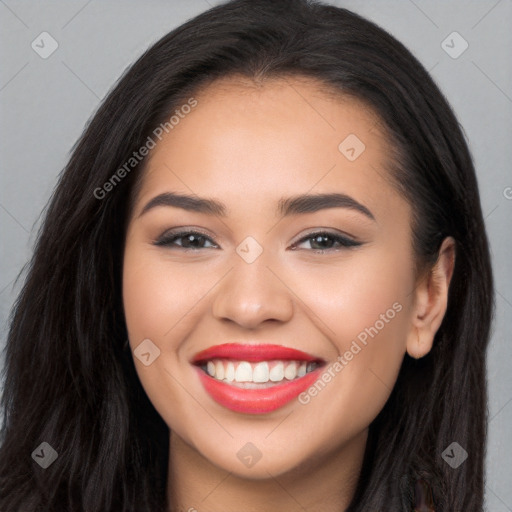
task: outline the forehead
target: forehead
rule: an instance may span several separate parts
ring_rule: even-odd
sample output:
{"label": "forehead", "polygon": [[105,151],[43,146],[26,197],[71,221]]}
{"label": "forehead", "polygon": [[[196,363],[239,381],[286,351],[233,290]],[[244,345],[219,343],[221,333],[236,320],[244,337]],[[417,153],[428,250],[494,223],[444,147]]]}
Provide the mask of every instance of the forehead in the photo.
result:
{"label": "forehead", "polygon": [[280,197],[297,194],[340,192],[350,194],[370,203],[379,203],[383,195],[393,195],[394,200],[401,200],[390,184],[387,168],[390,154],[388,142],[378,116],[362,101],[343,95],[315,80],[302,77],[281,77],[257,83],[243,78],[231,77],[216,81],[194,94],[197,106],[186,114],[182,114],[179,121],[156,145],[150,153],[142,183],[140,198],[170,190],[221,198],[226,204],[243,202],[244,206],[275,203]]}

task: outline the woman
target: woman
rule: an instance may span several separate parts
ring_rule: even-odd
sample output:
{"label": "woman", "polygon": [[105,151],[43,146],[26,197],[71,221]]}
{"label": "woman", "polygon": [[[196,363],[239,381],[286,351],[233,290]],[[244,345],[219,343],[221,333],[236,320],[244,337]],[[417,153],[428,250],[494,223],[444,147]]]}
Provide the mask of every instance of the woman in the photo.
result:
{"label": "woman", "polygon": [[472,159],[454,114],[427,72],[399,42],[370,22],[346,10],[302,0],[236,0],[206,11],[162,38],[128,70],[89,123],[61,177],[46,214],[24,288],[14,308],[7,346],[0,473],[2,510],[85,510],[89,511],[168,510],[482,511],[486,408],[485,357],[492,315],[493,289],[488,247]]}

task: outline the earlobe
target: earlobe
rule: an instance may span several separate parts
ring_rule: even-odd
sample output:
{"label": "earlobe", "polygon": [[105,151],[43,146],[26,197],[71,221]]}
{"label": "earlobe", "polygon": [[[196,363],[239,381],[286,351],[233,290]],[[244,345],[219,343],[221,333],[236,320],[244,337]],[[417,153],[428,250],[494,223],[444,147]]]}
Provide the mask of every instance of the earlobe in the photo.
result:
{"label": "earlobe", "polygon": [[411,342],[407,342],[407,351],[410,356],[415,359],[419,359],[425,355],[429,352],[432,346],[433,338],[432,341],[426,340],[427,342],[422,344],[420,336],[418,326],[415,330],[416,334],[416,340]]}
{"label": "earlobe", "polygon": [[411,328],[407,342],[407,352],[411,357],[418,359],[426,355],[432,348],[435,335],[441,324],[448,306],[448,292],[455,265],[455,240],[451,237],[446,237],[442,243],[437,261],[418,285],[415,291],[415,305]]}

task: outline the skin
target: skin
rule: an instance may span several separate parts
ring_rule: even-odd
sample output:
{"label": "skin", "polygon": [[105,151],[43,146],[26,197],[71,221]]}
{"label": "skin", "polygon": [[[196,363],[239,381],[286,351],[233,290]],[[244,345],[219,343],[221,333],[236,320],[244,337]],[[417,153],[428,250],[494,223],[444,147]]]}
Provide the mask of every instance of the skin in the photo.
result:
{"label": "skin", "polygon": [[[369,427],[389,397],[405,353],[418,358],[428,353],[445,312],[454,259],[453,239],[445,239],[437,265],[428,273],[416,276],[411,241],[411,207],[391,184],[386,166],[389,148],[377,117],[359,101],[329,93],[316,81],[297,77],[268,80],[258,85],[234,77],[215,82],[195,96],[199,105],[165,136],[151,152],[128,226],[123,266],[123,299],[131,349],[135,349],[144,339],[149,339],[160,349],[160,356],[147,366],[134,356],[137,372],[146,393],[171,430],[168,493],[173,510],[221,511],[249,511],[302,510],[326,512],[344,510],[351,500],[360,471]],[[261,415],[241,414],[220,406],[205,392],[190,361],[196,352],[226,342],[283,344],[323,358],[330,366],[346,352],[357,335],[374,324],[397,302],[402,308],[306,406],[295,399],[276,411]],[[280,197],[335,192],[349,195],[372,211],[374,220],[353,209],[337,207],[283,218],[276,212]],[[228,214],[224,217],[160,205],[140,215],[146,203],[159,194],[170,191],[215,199],[225,204]],[[208,237],[195,249],[183,250],[183,237],[169,247],[153,245],[164,232],[177,227],[200,230]],[[330,239],[323,246],[303,237],[324,230],[363,242],[359,247],[340,247]],[[349,161],[337,147],[350,134],[355,134],[367,147],[355,161]],[[252,236],[264,252],[250,265],[235,250],[247,236]],[[246,468],[236,454],[249,441],[263,454],[255,465]]]}

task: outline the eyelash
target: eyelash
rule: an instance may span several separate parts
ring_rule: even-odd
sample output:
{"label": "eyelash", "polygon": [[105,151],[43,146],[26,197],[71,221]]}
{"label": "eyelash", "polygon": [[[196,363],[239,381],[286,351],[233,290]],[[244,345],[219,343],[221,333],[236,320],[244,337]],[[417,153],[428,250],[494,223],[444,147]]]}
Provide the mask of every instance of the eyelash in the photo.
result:
{"label": "eyelash", "polygon": [[[182,248],[182,246],[172,244],[178,239],[183,238],[187,235],[199,236],[212,242],[211,238],[199,231],[189,230],[172,233],[166,233],[153,243],[157,246],[161,246],[171,248],[179,248],[179,250],[195,252],[205,248]],[[328,236],[341,246],[338,249],[348,249],[362,245],[362,243],[336,233],[332,233],[327,231],[318,231],[309,234],[298,241],[293,245],[295,246],[304,242],[318,237],[319,236]],[[316,254],[323,254],[327,252],[332,252],[337,250],[329,247],[328,249],[310,249],[310,251]]]}

